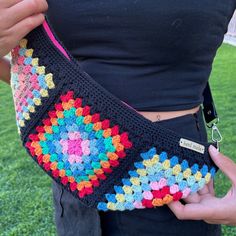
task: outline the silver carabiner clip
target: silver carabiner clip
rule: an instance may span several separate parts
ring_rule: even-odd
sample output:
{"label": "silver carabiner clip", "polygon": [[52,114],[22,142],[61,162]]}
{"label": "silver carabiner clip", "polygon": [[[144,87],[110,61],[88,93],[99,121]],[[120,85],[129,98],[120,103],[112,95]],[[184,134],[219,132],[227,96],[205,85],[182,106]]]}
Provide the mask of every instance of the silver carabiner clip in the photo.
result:
{"label": "silver carabiner clip", "polygon": [[215,141],[217,145],[217,149],[219,152],[219,144],[222,140],[223,138],[217,126],[216,127],[216,123],[213,123],[211,127],[212,131],[211,133],[212,135],[212,140],[214,143]]}
{"label": "silver carabiner clip", "polygon": [[216,143],[217,145],[217,149],[219,152],[219,144],[222,140],[223,138],[216,124],[219,123],[219,117],[217,117],[215,121],[210,124],[206,124],[209,129],[210,127],[211,131],[211,135],[212,141]]}

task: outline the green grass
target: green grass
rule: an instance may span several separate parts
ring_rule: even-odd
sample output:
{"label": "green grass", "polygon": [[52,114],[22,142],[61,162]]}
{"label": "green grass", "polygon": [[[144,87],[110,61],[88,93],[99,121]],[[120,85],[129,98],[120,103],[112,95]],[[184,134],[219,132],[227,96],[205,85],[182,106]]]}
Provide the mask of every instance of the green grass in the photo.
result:
{"label": "green grass", "polygon": [[[236,100],[236,62],[235,64],[236,56],[236,47],[226,44],[222,44],[218,51],[213,64],[213,68],[210,79],[212,90],[213,95],[217,109],[220,119],[219,126],[218,126],[223,136],[223,140],[221,146],[221,152],[230,157],[236,162],[236,151],[235,147],[236,141],[236,118],[235,120],[236,112],[235,102]],[[229,180],[221,171],[217,173],[216,184],[216,192],[218,196],[222,196],[226,194],[231,185]],[[223,226],[223,235],[228,236],[232,236],[236,235],[236,227],[228,226]]]}
{"label": "green grass", "polygon": [[[23,236],[32,235],[56,235],[55,227],[53,217],[53,212],[51,184],[51,180],[31,159],[22,147],[16,128],[15,121],[15,116],[10,87],[5,84],[0,82],[0,171],[1,175],[0,182],[0,236],[25,235]],[[236,161],[236,149],[234,148],[236,143],[236,109],[235,105],[236,97],[236,48],[226,44],[222,44],[218,51],[213,64],[213,68],[210,79],[213,94],[218,112],[221,119],[219,126],[224,139],[222,143],[221,150],[223,153],[231,157]],[[226,193],[230,186],[230,181],[219,171],[216,177],[216,192],[218,196],[222,196]],[[236,235],[236,227],[223,226],[223,235],[228,236]]]}

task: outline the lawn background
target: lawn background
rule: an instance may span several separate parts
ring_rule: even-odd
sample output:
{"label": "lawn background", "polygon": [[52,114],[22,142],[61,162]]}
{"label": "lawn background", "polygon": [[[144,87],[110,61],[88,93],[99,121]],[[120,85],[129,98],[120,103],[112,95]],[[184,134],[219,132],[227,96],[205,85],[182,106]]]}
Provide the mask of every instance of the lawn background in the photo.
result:
{"label": "lawn background", "polygon": [[[2,82],[0,82],[0,177],[0,235],[3,236],[23,235],[38,236],[56,235],[55,227],[53,219],[53,208],[52,201],[51,180],[36,164],[26,153],[26,152],[21,146],[15,123],[15,115],[10,87]],[[235,105],[236,97],[236,47],[223,43],[217,52],[213,65],[210,81],[215,102],[220,119],[219,127],[223,136],[223,140],[221,150],[224,154],[230,156],[236,161],[236,150],[235,146],[236,142],[236,109]],[[216,176],[216,192],[218,196],[222,196],[226,193],[230,186],[230,181],[219,171]],[[223,236],[236,236],[236,227],[228,226],[223,226]]]}

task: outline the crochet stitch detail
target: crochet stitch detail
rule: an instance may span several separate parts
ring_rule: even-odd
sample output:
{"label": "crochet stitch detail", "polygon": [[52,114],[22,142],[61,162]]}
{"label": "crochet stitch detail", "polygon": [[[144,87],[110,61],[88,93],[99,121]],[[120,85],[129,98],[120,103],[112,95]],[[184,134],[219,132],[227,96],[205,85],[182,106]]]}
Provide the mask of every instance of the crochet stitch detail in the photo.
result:
{"label": "crochet stitch detail", "polygon": [[213,178],[215,174],[215,169],[213,166],[209,172],[208,168],[205,164],[200,170],[198,165],[196,163],[190,168],[187,160],[183,160],[180,164],[177,156],[168,157],[166,152],[162,152],[159,156],[156,152],[156,148],[154,147],[145,152],[140,154],[143,160],[139,162],[134,163],[135,170],[129,171],[129,178],[123,178],[122,181],[123,185],[118,186],[114,186],[114,191],[111,193],[106,193],[106,202],[99,202],[97,206],[98,210],[106,211],[109,210],[120,210],[120,211],[137,209],[158,207],[173,201],[177,201],[182,198],[186,198],[191,193],[195,193],[210,181],[211,177]]}
{"label": "crochet stitch detail", "polygon": [[111,127],[108,119],[104,120],[100,120],[99,113],[91,115],[89,106],[82,107],[82,99],[78,98],[74,99],[73,95],[73,91],[69,91],[64,95],[60,96],[61,103],[55,104],[55,110],[48,111],[48,117],[42,120],[43,125],[36,127],[36,133],[29,135],[31,141],[26,143],[26,147],[30,150],[31,155],[35,157],[39,165],[42,165],[45,171],[51,171],[54,178],[60,178],[61,183],[65,185],[69,182],[71,191],[78,190],[78,196],[82,199],[85,195],[93,193],[93,188],[99,186],[99,180],[105,180],[107,174],[111,173],[113,168],[119,167],[119,159],[126,156],[125,150],[132,147],[132,144],[129,140],[126,132],[119,133],[119,125]]}
{"label": "crochet stitch detail", "polygon": [[48,97],[48,90],[56,87],[53,81],[53,75],[50,73],[46,74],[44,66],[40,66],[39,58],[33,57],[34,51],[32,48],[27,48],[27,39],[22,39],[17,47],[13,49],[11,54],[12,58],[11,65],[12,63],[11,72],[11,87],[13,91],[14,95],[14,101],[16,113],[16,117],[18,132],[20,135],[20,127],[25,127],[25,120],[30,120],[31,115],[30,114],[35,112],[36,106],[41,106],[41,98]]}

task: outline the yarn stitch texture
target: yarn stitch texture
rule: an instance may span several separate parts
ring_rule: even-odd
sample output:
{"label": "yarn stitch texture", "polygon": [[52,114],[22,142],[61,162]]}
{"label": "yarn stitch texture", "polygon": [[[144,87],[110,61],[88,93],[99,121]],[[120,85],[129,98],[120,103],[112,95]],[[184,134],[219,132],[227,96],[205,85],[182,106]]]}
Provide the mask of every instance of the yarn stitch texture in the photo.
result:
{"label": "yarn stitch texture", "polygon": [[[204,143],[184,137],[149,120],[138,113],[131,107],[116,97],[104,88],[82,69],[77,60],[73,58],[55,34],[47,19],[44,23],[29,33],[12,52],[11,71],[11,84],[15,107],[17,128],[23,145],[31,157],[45,172],[85,205],[102,211],[115,210],[119,211],[157,207],[178,200],[198,191],[214,177],[218,168],[211,159],[208,152],[209,143]],[[206,148],[204,154],[179,146],[179,138],[186,138],[201,144]]]}

